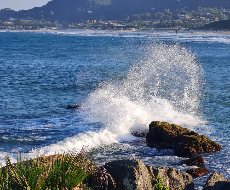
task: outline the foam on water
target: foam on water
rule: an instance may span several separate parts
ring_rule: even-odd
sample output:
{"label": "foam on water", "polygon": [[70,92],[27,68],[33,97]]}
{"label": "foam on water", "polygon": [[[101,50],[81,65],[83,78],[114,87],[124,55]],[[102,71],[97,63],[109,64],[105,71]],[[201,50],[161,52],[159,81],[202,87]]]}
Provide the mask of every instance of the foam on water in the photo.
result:
{"label": "foam on water", "polygon": [[152,33],[151,37],[153,38],[160,39],[165,39],[177,41],[182,42],[204,42],[217,43],[215,42],[221,43],[230,44],[230,35],[226,33],[227,34],[221,33],[209,32],[205,32],[199,31],[201,32],[196,31],[194,32],[190,31],[192,32],[181,32],[177,33],[173,32]]}
{"label": "foam on water", "polygon": [[100,84],[98,88],[90,94],[87,99],[83,104],[83,108],[80,113],[85,123],[92,123],[99,127],[92,131],[86,127],[86,132],[78,134],[74,136],[66,138],[62,141],[37,149],[30,151],[25,157],[33,158],[42,155],[49,155],[58,153],[75,152],[79,151],[83,148],[91,149],[122,142],[130,142],[136,140],[132,133],[141,133],[147,131],[149,123],[154,120],[165,121],[189,127],[193,127],[202,123],[202,118],[199,116],[200,92],[203,70],[196,57],[191,51],[177,44],[153,43],[143,44],[140,50],[143,56],[138,61],[134,61],[133,65],[124,79],[117,81],[104,82]]}
{"label": "foam on water", "polygon": [[199,110],[200,86],[203,72],[201,66],[192,52],[185,48],[177,44],[153,43],[143,45],[141,48],[143,55],[139,61],[132,66],[126,77],[121,81],[104,82],[93,92],[88,97],[83,105],[82,114],[86,123],[90,122],[95,123],[101,127],[97,130],[79,134],[38,150],[31,150],[30,157],[46,154],[50,154],[61,153],[71,151],[79,151],[83,147],[87,147],[87,149],[96,148],[100,146],[127,141],[132,141],[136,139],[132,134],[134,132],[140,133],[146,131],[150,122],[156,120],[165,121],[185,126],[196,126],[203,122],[198,116]]}
{"label": "foam on water", "polygon": [[128,38],[150,38],[158,40],[167,39],[171,41],[172,40],[181,42],[185,41],[200,42],[204,42],[217,43],[215,42],[230,44],[230,35],[227,33],[210,32],[200,31],[180,31],[177,33],[174,31],[160,31],[160,32],[152,30],[142,31],[116,31],[111,30],[107,31],[101,30],[87,30],[78,29],[74,30],[41,30],[38,32],[44,33],[61,34],[65,35],[80,36],[99,36],[116,37],[120,37],[120,36]]}

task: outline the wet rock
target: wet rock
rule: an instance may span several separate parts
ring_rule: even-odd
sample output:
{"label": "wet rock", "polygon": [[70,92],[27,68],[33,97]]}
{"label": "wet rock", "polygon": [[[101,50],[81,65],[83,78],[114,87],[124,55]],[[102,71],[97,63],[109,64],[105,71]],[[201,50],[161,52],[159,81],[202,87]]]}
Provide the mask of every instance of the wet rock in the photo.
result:
{"label": "wet rock", "polygon": [[193,168],[185,172],[191,175],[193,177],[199,177],[209,173],[210,171],[208,169],[204,168]]}
{"label": "wet rock", "polygon": [[214,172],[214,173],[210,175],[206,182],[205,186],[204,186],[203,190],[229,190],[230,188],[230,180],[227,179],[223,176],[224,175],[218,172]]}
{"label": "wet rock", "polygon": [[203,165],[204,164],[204,160],[202,156],[195,156],[197,157],[193,157],[186,160],[182,161],[182,164],[184,164],[188,166],[192,166],[197,165],[195,166],[199,165]]}
{"label": "wet rock", "polygon": [[150,123],[149,128],[149,133],[147,133],[146,138],[147,145],[150,147],[154,147],[158,149],[166,149],[164,148],[172,149],[175,142],[176,137],[181,134],[188,133],[190,132],[190,130],[173,124],[171,125],[168,123],[166,122],[154,121]]}
{"label": "wet rock", "polygon": [[68,109],[80,109],[82,107],[78,105],[69,105],[65,108]]}
{"label": "wet rock", "polygon": [[200,153],[207,152],[213,152],[217,151],[222,150],[222,147],[217,143],[208,138],[207,136],[201,135],[192,131],[190,133],[186,134],[180,135],[176,138],[176,142],[174,145],[174,153],[175,155],[183,157],[190,156]]}
{"label": "wet rock", "polygon": [[136,137],[146,137],[146,135],[148,132],[148,130],[145,130],[141,131],[131,131],[131,134]]}
{"label": "wet rock", "polygon": [[192,176],[184,172],[182,172],[174,168],[164,167],[154,167],[145,165],[142,161],[135,159],[130,160],[120,160],[114,161],[107,163],[104,167],[107,171],[112,177],[116,183],[116,189],[129,190],[137,189],[135,190],[151,190],[154,188],[152,183],[156,178],[157,175],[164,179],[162,183],[166,186],[170,188],[170,190],[194,190],[193,180]]}
{"label": "wet rock", "polygon": [[217,143],[213,141],[207,137],[203,135],[199,135],[198,133],[191,131],[188,129],[181,127],[177,125],[167,123],[167,122],[154,121],[150,123],[149,128],[149,133],[147,133],[146,138],[147,145],[150,147],[154,147],[158,149],[173,149],[175,155],[183,157],[192,156],[199,153],[208,152],[212,152],[222,150],[222,147]]}

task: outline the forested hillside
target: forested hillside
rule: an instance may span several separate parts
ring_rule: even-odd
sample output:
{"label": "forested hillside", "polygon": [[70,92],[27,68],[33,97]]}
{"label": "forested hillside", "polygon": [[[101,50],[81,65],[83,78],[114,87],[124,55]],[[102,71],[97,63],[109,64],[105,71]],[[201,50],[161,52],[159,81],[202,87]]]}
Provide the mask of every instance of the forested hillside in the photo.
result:
{"label": "forested hillside", "polygon": [[41,7],[37,7],[30,10],[19,11],[17,15],[18,18],[23,18],[44,19],[52,21],[78,22],[84,20],[92,20],[90,19],[101,20],[118,19],[120,20],[134,14],[144,13],[148,13],[153,14],[164,9],[168,9],[172,10],[185,8],[183,9],[191,10],[195,9],[200,6],[203,7],[219,7],[230,8],[230,0],[173,0],[52,0],[45,5]]}

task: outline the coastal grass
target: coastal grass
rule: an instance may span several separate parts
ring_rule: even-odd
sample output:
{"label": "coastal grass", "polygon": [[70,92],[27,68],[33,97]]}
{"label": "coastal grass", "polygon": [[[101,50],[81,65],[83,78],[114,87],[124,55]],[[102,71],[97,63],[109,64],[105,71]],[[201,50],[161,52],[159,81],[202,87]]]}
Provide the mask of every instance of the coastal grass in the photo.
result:
{"label": "coastal grass", "polygon": [[158,175],[157,175],[156,179],[153,181],[154,189],[157,190],[171,190],[169,188],[165,187],[165,185],[161,183],[163,182],[163,178],[159,178],[161,177]]}
{"label": "coastal grass", "polygon": [[22,155],[18,155],[17,162],[16,164],[12,164],[8,156],[6,159],[6,166],[0,169],[0,189],[3,190],[66,190],[71,190],[80,185],[83,180],[93,173],[94,167],[93,163],[90,159],[86,157],[84,151],[74,156],[68,154],[64,155],[57,155],[49,157],[42,157],[25,161],[22,161],[21,156]]}

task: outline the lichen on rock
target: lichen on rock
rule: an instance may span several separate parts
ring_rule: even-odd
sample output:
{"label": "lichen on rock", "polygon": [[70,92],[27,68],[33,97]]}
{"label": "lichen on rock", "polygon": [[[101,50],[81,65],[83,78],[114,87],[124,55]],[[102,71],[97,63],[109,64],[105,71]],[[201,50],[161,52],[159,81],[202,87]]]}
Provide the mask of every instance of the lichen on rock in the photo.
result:
{"label": "lichen on rock", "polygon": [[183,157],[190,156],[200,153],[207,152],[212,152],[222,150],[222,147],[217,143],[208,138],[208,137],[204,135],[200,135],[197,133],[188,129],[174,124],[170,124],[166,122],[154,121],[150,123],[149,127],[149,131],[146,136],[146,141],[148,146],[150,147],[154,147],[158,149],[173,149],[175,155]]}
{"label": "lichen on rock", "polygon": [[184,172],[178,170],[174,168],[164,167],[155,167],[146,165],[141,161],[137,159],[133,159],[129,160],[119,160],[113,161],[104,165],[108,173],[112,176],[116,183],[116,189],[129,190],[150,190],[154,189],[153,185],[153,181],[157,178],[158,174],[163,180],[162,184],[171,189],[169,190],[194,190],[193,177],[188,174]]}

